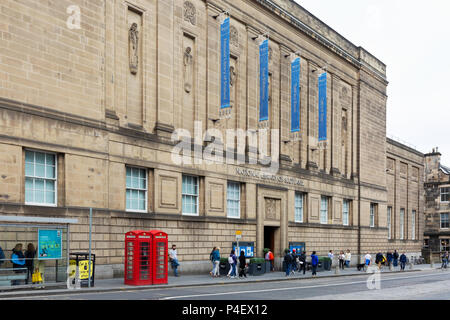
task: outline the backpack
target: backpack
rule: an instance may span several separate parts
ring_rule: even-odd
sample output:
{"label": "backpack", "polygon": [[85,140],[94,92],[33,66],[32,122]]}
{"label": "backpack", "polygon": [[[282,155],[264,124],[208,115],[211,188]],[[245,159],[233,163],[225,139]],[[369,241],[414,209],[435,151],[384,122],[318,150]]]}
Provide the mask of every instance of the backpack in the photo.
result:
{"label": "backpack", "polygon": [[234,260],[232,256],[229,256],[228,258],[228,262],[229,264],[233,264],[234,262]]}
{"label": "backpack", "polygon": [[269,260],[273,260],[274,258],[273,253],[271,252],[269,252]]}

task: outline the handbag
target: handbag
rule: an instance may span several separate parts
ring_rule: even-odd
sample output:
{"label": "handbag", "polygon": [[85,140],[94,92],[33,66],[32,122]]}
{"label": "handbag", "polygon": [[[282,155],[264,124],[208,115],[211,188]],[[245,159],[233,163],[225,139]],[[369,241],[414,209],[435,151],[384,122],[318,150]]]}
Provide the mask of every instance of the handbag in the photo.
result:
{"label": "handbag", "polygon": [[34,272],[32,275],[32,282],[35,283],[42,282],[42,274],[39,272]]}

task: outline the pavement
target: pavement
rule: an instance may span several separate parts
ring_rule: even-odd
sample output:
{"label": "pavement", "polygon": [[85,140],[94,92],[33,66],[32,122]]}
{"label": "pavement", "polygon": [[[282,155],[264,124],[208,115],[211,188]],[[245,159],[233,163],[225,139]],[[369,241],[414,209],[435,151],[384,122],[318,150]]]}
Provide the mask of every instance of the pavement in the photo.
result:
{"label": "pavement", "polygon": [[[158,285],[135,286],[125,285],[123,278],[105,279],[96,279],[93,287],[89,288],[85,287],[78,289],[67,289],[65,282],[59,283],[50,283],[43,285],[36,285],[8,287],[0,287],[0,300],[3,298],[15,298],[47,295],[87,293],[120,291],[143,290],[162,288],[188,287],[197,286],[224,285],[232,285],[238,283],[244,283],[297,280],[312,278],[311,271],[307,271],[305,275],[296,273],[287,277],[284,272],[276,271],[257,276],[248,275],[247,278],[230,278],[223,276],[216,278],[212,278],[209,274],[193,275],[183,275],[181,272],[179,277],[173,277],[170,268],[169,271],[168,284]],[[388,267],[382,267],[381,273],[388,273],[413,272],[439,270],[441,265],[436,264],[432,266],[429,264],[407,266],[404,271],[400,271],[400,267],[393,268],[392,272]],[[337,273],[335,267],[330,271],[322,271],[317,273],[317,278],[337,277],[352,276],[365,274],[365,271],[357,271],[356,267],[351,267],[348,269],[340,270]]]}

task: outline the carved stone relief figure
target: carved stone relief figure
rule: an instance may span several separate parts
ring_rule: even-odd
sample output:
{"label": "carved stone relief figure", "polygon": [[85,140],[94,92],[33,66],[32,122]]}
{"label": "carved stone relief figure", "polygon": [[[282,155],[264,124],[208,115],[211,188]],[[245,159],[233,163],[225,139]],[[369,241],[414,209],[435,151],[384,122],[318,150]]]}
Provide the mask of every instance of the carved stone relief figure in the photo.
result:
{"label": "carved stone relief figure", "polygon": [[185,1],[184,4],[184,20],[189,22],[193,25],[196,25],[196,9],[194,5],[190,2],[189,1]]}
{"label": "carved stone relief figure", "polygon": [[236,27],[232,26],[230,28],[230,42],[233,46],[238,47],[239,45],[239,35],[237,30]]}
{"label": "carved stone relief figure", "polygon": [[133,23],[129,31],[129,54],[130,66],[130,70],[132,74],[137,74],[138,70],[139,60],[139,53],[138,49],[139,45],[139,34],[138,27],[137,23]]}
{"label": "carved stone relief figure", "polygon": [[192,73],[193,61],[193,57],[191,53],[192,50],[191,47],[187,47],[184,52],[184,60],[183,58],[184,66],[184,88],[187,93],[190,93],[192,89],[192,77],[193,71]]}
{"label": "carved stone relief figure", "polygon": [[270,220],[277,220],[279,219],[278,212],[279,204],[280,200],[279,199],[265,198],[265,219]]}
{"label": "carved stone relief figure", "polygon": [[235,83],[236,77],[236,71],[234,66],[230,66],[230,86],[233,87]]}

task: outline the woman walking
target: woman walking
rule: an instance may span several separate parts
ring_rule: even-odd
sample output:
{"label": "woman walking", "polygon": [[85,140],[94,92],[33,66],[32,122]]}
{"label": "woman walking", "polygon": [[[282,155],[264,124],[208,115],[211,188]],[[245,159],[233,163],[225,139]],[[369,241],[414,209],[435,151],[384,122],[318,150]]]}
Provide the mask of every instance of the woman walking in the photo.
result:
{"label": "woman walking", "polygon": [[312,277],[316,277],[317,272],[317,268],[319,260],[317,254],[316,256],[316,251],[313,251],[311,257],[312,275]]}
{"label": "woman walking", "polygon": [[345,256],[344,251],[340,251],[339,258],[339,267],[340,269],[344,269],[345,260]]}
{"label": "woman walking", "polygon": [[243,250],[240,252],[239,261],[239,269],[240,267],[239,278],[245,277],[246,279],[247,277],[245,270],[246,264],[246,259],[244,251]]}
{"label": "woman walking", "polygon": [[214,267],[211,273],[212,273],[212,277],[219,277],[219,273],[220,255],[220,249],[218,246],[215,251],[214,249],[212,256],[212,260],[214,264]]}
{"label": "woman walking", "polygon": [[211,250],[209,258],[212,264],[212,271],[210,271],[210,274],[212,277],[213,273],[215,264],[213,259],[215,250],[217,249],[217,247],[213,247],[212,252]]}
{"label": "woman walking", "polygon": [[236,270],[237,258],[235,254],[235,250],[233,249],[232,249],[229,257],[228,260],[230,267],[230,269],[228,273],[227,277],[235,278],[236,276]]}

